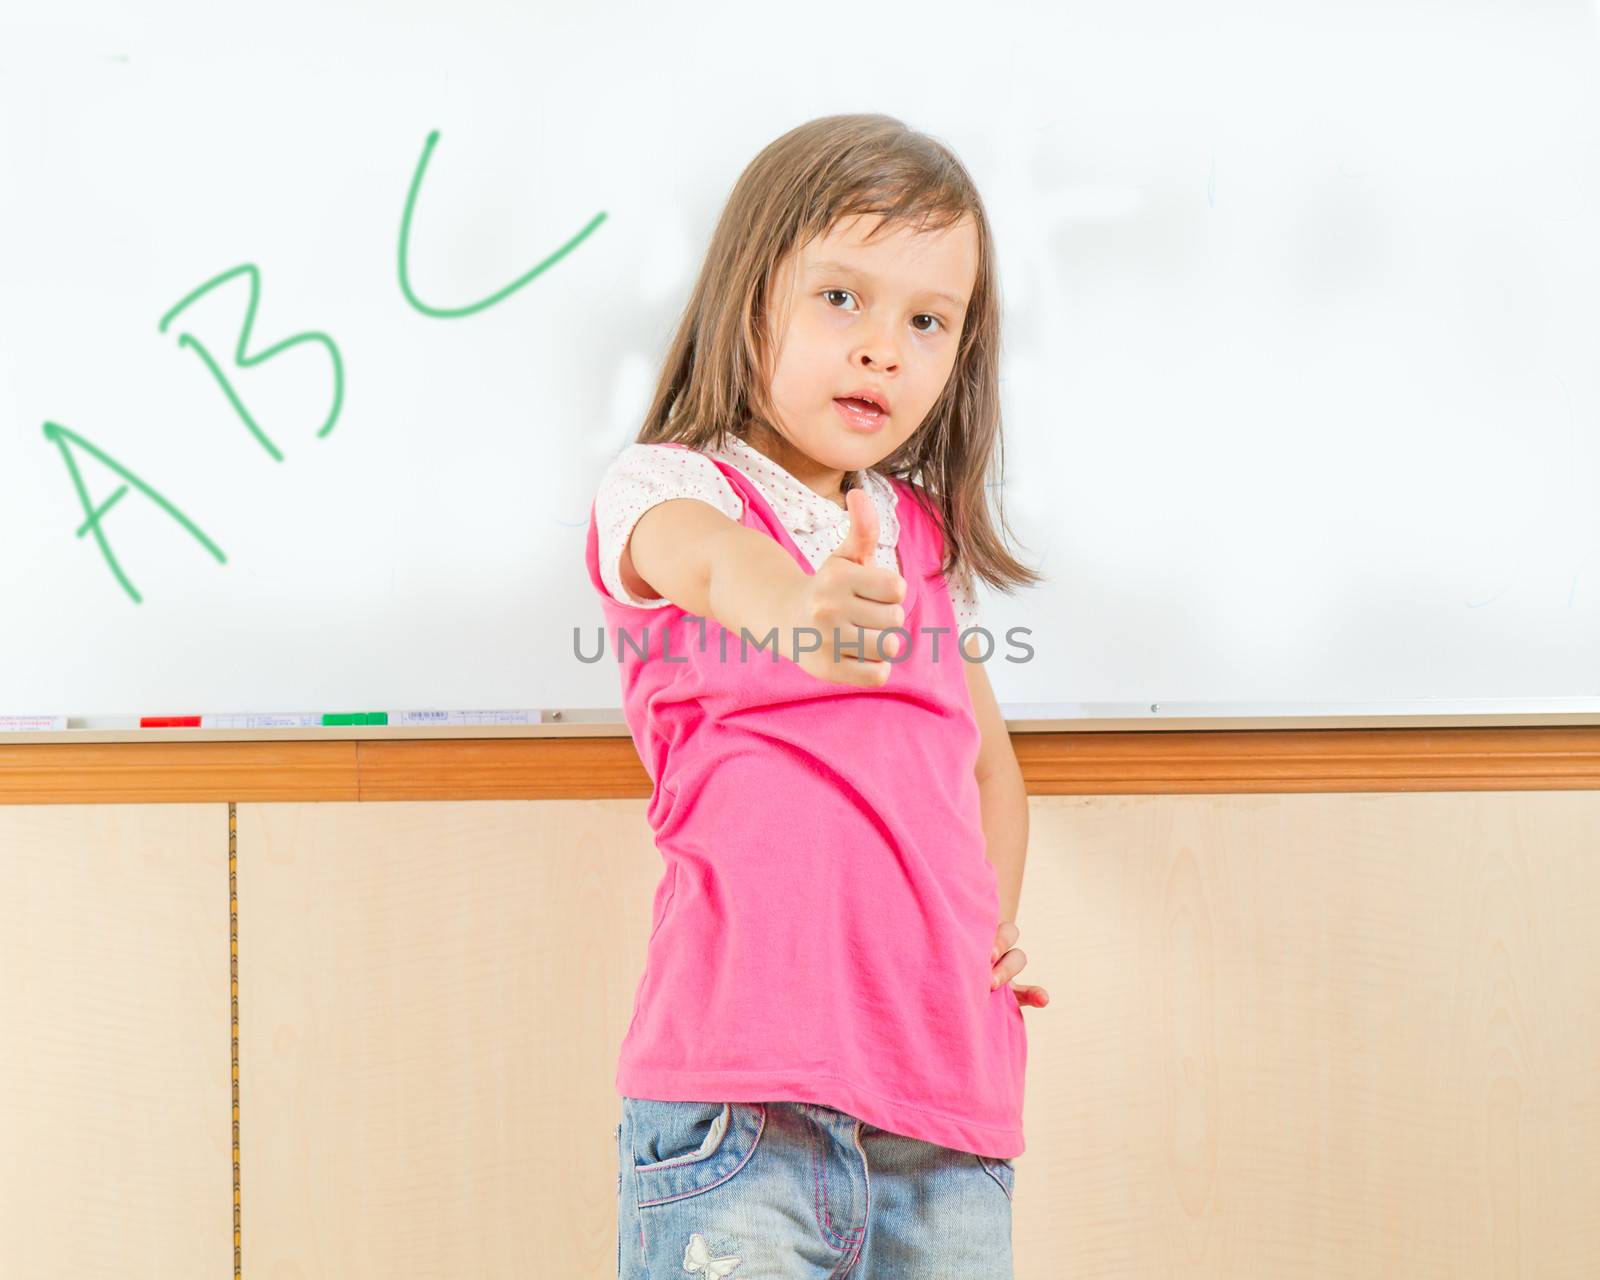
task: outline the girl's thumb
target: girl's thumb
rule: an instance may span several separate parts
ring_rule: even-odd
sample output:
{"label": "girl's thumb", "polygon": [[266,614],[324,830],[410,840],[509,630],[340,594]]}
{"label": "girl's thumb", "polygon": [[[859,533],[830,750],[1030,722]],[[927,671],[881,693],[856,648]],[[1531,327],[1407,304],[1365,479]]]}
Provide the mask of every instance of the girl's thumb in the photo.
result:
{"label": "girl's thumb", "polygon": [[879,524],[873,499],[864,489],[857,488],[846,492],[846,502],[850,523],[846,536],[836,554],[859,564],[871,566],[875,561]]}

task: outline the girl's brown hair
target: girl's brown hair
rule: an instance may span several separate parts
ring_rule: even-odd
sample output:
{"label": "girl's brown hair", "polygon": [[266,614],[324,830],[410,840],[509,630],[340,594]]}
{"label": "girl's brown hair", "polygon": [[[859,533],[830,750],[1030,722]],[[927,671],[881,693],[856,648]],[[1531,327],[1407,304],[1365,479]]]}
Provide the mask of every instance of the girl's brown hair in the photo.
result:
{"label": "girl's brown hair", "polygon": [[[776,357],[769,330],[774,270],[786,255],[826,232],[841,218],[867,214],[883,215],[874,236],[899,224],[938,231],[970,216],[978,233],[978,268],[955,362],[942,394],[911,438],[874,468],[922,487],[923,504],[945,537],[945,577],[965,571],[1002,590],[1041,581],[1040,575],[1012,557],[999,530],[1006,528],[997,493],[1003,467],[999,387],[1000,301],[991,230],[977,189],[960,161],[940,142],[884,114],[846,114],[816,118],[775,139],[749,164],[732,188],[672,342],[637,443],[678,442],[697,450],[725,447],[726,431],[745,437],[752,422],[765,425],[781,436],[767,391]],[[991,516],[988,475],[993,462],[997,494]]]}

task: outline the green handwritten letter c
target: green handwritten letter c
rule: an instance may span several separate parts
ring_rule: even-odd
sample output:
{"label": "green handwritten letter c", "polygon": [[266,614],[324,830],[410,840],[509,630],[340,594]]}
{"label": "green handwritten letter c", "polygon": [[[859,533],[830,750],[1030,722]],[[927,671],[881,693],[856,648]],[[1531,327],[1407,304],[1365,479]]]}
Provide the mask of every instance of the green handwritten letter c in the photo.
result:
{"label": "green handwritten letter c", "polygon": [[400,286],[407,301],[422,314],[437,318],[460,318],[488,308],[527,284],[563,257],[590,235],[608,217],[605,211],[598,212],[581,230],[558,249],[517,278],[482,300],[453,308],[433,306],[421,300],[413,290],[409,277],[409,245],[412,218],[423,177],[432,151],[440,135],[437,129],[428,135],[410,186],[403,212],[398,249],[398,269]]}

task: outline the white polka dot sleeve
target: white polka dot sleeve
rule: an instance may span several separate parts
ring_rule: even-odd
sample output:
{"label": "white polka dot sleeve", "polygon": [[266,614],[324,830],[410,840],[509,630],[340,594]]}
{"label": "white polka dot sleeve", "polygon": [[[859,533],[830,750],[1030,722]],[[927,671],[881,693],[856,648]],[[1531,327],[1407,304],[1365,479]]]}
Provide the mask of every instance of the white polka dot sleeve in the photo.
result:
{"label": "white polka dot sleeve", "polygon": [[954,610],[957,636],[969,628],[981,626],[978,604],[975,591],[969,576],[964,578],[959,574],[948,584]]}
{"label": "white polka dot sleeve", "polygon": [[710,504],[734,521],[741,520],[742,502],[712,460],[700,452],[635,441],[611,462],[598,485],[595,507],[601,580],[610,594],[620,602],[640,607],[657,608],[671,603],[665,597],[637,598],[622,585],[619,561],[636,522],[647,509],[663,501],[676,498],[696,498]]}

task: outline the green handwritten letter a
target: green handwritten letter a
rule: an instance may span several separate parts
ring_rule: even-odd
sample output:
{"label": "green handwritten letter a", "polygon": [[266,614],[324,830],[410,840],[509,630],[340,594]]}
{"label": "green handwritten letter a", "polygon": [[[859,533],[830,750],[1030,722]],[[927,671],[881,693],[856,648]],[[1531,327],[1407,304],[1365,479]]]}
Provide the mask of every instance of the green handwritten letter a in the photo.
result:
{"label": "green handwritten letter a", "polygon": [[[226,556],[193,522],[164,497],[127,468],[78,434],[59,424],[47,421],[43,425],[44,436],[60,449],[86,519],[76,530],[76,537],[92,532],[114,576],[135,603],[142,603],[142,598],[124,573],[108,542],[102,527],[107,513],[134,486],[180,524],[214,556],[219,563],[226,563]],[[107,500],[97,506],[91,501],[73,451],[74,447],[90,455],[126,480]]]}

